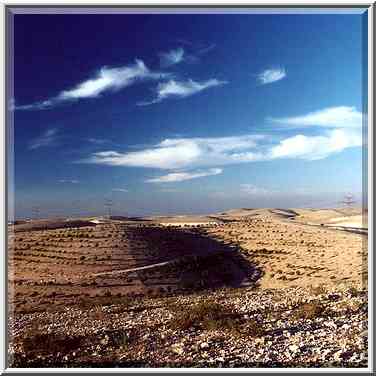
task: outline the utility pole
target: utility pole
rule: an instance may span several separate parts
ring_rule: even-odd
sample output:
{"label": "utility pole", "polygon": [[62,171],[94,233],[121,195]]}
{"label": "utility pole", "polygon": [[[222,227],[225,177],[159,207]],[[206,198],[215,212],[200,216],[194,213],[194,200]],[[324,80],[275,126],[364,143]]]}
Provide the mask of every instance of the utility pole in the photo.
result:
{"label": "utility pole", "polygon": [[346,194],[343,201],[341,202],[344,204],[349,208],[350,206],[356,202],[354,198],[353,194],[349,193],[347,194]]}
{"label": "utility pole", "polygon": [[113,205],[113,201],[110,199],[105,199],[105,201],[104,205],[107,209],[108,217],[109,220],[111,217],[111,208]]}

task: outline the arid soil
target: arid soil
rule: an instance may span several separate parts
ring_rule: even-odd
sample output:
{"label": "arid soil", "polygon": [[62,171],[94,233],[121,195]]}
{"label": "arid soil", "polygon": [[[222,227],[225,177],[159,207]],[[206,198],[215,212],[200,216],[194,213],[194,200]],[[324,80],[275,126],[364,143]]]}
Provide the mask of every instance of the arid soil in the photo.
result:
{"label": "arid soil", "polygon": [[[205,228],[179,228],[145,224],[135,224],[111,223],[88,227],[22,232],[16,232],[10,236],[9,258],[10,304],[16,311],[41,310],[61,305],[74,304],[78,301],[107,296],[152,296],[175,293],[183,293],[205,288],[229,286],[238,286],[255,282],[259,279],[261,271],[247,261],[232,244],[227,244],[207,236]],[[145,266],[149,268],[139,269]]]}
{"label": "arid soil", "polygon": [[260,282],[260,288],[279,288],[299,286],[334,285],[344,282],[361,287],[367,282],[367,236],[322,227],[305,226],[293,221],[286,221],[272,214],[244,218],[240,221],[209,229],[210,236],[227,241],[235,241],[241,248],[241,252],[245,258],[263,270],[263,277]]}
{"label": "arid soil", "polygon": [[[366,359],[367,269],[367,235],[343,231],[320,225],[324,216],[329,224],[334,214],[322,212],[316,223],[306,224],[308,215],[319,217],[311,210],[300,214],[295,210],[241,209],[208,216],[182,217],[156,217],[133,220],[115,220],[79,227],[15,231],[10,227],[8,252],[9,302],[11,334],[10,353],[16,366],[117,366],[205,366],[328,366],[364,366]],[[293,316],[272,311],[275,305],[280,305]],[[232,334],[221,339],[219,335],[228,331]],[[304,350],[311,342],[317,347]],[[325,336],[325,349],[320,343]],[[316,355],[325,350],[325,356]],[[259,326],[266,330],[255,330]]]}

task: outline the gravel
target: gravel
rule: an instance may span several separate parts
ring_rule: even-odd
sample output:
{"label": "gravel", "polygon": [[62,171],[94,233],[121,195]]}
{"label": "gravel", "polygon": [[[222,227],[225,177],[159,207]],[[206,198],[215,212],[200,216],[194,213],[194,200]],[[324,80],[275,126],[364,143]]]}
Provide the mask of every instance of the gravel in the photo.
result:
{"label": "gravel", "polygon": [[[367,367],[367,291],[350,289],[332,290],[318,295],[305,288],[289,288],[276,290],[228,289],[192,295],[138,300],[121,304],[93,307],[86,309],[70,306],[55,312],[41,312],[11,315],[9,321],[10,344],[9,349],[11,367],[232,367]],[[170,326],[171,321],[194,306],[213,301],[231,309],[234,313],[225,323],[223,327],[216,325],[209,329],[194,321],[188,328],[181,329]]]}

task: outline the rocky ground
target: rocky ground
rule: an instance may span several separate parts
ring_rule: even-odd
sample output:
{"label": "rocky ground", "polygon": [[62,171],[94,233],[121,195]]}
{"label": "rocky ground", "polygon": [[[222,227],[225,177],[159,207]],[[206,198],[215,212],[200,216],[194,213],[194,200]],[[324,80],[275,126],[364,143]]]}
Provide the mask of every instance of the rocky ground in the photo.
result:
{"label": "rocky ground", "polygon": [[274,367],[367,367],[367,275],[367,234],[351,233],[322,226],[321,221],[329,215],[346,215],[342,212],[306,211],[301,215],[318,222],[313,225],[299,222],[295,210],[243,209],[219,214],[214,218],[178,217],[175,224],[163,225],[165,218],[128,222],[114,220],[94,226],[29,230],[11,233],[8,246],[9,278],[9,354],[11,367]]}
{"label": "rocky ground", "polygon": [[115,303],[110,301],[95,305],[66,307],[53,311],[11,315],[9,325],[11,367],[367,367],[367,291],[346,287],[296,288],[262,290],[248,289],[225,289],[194,294],[156,298],[124,299]]}

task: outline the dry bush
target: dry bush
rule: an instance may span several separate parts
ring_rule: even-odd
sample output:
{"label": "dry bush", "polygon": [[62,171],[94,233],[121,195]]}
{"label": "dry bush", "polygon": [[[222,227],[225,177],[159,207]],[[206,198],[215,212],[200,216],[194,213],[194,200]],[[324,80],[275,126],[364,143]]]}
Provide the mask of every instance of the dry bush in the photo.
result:
{"label": "dry bush", "polygon": [[263,327],[251,320],[244,322],[240,315],[233,308],[208,300],[206,300],[186,308],[185,309],[175,304],[170,304],[168,308],[172,311],[175,311],[175,317],[171,320],[170,325],[173,329],[185,330],[193,327],[197,327],[206,330],[225,330],[230,332],[235,335],[259,336],[264,333]]}
{"label": "dry bush", "polygon": [[184,330],[189,328],[193,326],[206,326],[212,321],[214,321],[220,317],[222,317],[226,314],[231,313],[227,308],[217,303],[209,301],[204,301],[194,305],[184,308],[174,303],[170,304],[168,307],[170,311],[175,311],[175,316],[172,320],[170,324],[172,328]]}
{"label": "dry bush", "polygon": [[108,333],[109,341],[113,346],[123,349],[127,348],[131,342],[131,338],[129,333],[128,333],[123,330],[117,330]]}
{"label": "dry bush", "polygon": [[92,319],[97,320],[103,320],[105,317],[105,315],[103,311],[101,306],[97,305],[96,305],[90,315],[91,315]]}
{"label": "dry bush", "polygon": [[81,309],[88,310],[94,307],[94,311],[101,311],[101,306],[118,305],[117,310],[120,312],[129,307],[133,301],[128,296],[123,296],[119,293],[120,294],[110,296],[106,296],[96,295],[96,297],[90,298],[89,297],[80,299],[77,304]]}
{"label": "dry bush", "polygon": [[309,303],[304,303],[294,310],[293,317],[296,319],[305,319],[305,320],[309,319],[313,319],[322,315],[325,309],[323,305],[318,302],[307,302]]}

